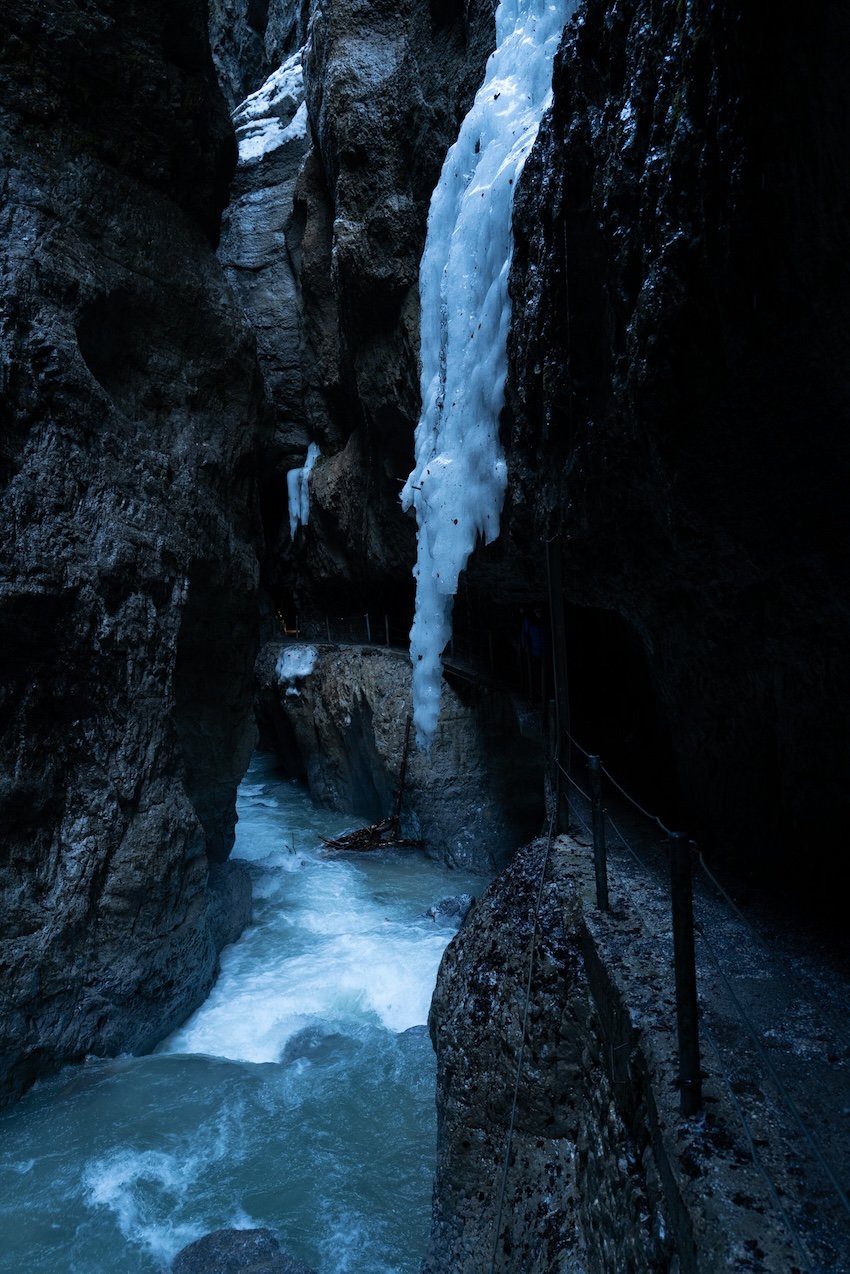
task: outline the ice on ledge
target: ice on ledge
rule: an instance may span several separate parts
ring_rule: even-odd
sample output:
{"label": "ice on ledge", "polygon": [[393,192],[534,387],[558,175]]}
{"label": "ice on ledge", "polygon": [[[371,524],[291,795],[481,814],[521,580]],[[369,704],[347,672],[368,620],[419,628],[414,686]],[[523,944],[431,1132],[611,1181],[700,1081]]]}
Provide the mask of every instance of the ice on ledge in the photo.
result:
{"label": "ice on ledge", "polygon": [[313,672],[317,655],[316,649],[312,646],[299,644],[285,647],[278,657],[276,667],[276,675],[279,684],[291,687],[296,680],[305,678]]}
{"label": "ice on ledge", "polygon": [[252,121],[238,129],[239,162],[244,164],[253,162],[293,140],[303,140],[307,134],[307,110],[306,103],[302,103],[290,123],[284,127],[277,118]]}

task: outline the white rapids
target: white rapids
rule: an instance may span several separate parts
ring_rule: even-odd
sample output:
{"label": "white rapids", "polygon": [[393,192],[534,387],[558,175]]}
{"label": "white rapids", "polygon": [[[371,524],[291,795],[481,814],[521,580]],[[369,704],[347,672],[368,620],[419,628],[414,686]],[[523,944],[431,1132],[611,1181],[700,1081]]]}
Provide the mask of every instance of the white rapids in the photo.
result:
{"label": "white rapids", "polygon": [[439,897],[482,888],[482,881],[432,863],[417,851],[330,858],[320,847],[320,835],[335,835],[351,822],[314,808],[301,788],[278,775],[270,757],[257,756],[239,792],[236,856],[249,864],[254,883],[254,921],[240,940],[222,953],[221,974],[206,1003],[150,1057],[90,1061],[42,1084],[0,1119],[0,1210],[3,1232],[0,1271],[32,1274],[164,1273],[179,1248],[213,1228],[269,1226],[279,1234],[284,1250],[325,1274],[415,1274],[427,1240],[435,1143],[434,1059],[425,1024],[439,960],[451,934],[424,914]]}

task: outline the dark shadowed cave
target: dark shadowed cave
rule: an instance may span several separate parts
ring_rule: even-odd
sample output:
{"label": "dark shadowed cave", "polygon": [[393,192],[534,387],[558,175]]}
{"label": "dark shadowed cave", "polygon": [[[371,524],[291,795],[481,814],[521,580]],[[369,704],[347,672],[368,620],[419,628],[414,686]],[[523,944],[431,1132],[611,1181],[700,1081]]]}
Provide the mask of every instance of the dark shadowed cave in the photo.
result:
{"label": "dark shadowed cave", "polygon": [[599,755],[622,784],[643,804],[658,814],[671,826],[687,826],[687,814],[680,797],[673,749],[664,714],[651,679],[650,665],[638,636],[619,615],[601,610],[568,608],[566,621],[571,732],[587,751]]}

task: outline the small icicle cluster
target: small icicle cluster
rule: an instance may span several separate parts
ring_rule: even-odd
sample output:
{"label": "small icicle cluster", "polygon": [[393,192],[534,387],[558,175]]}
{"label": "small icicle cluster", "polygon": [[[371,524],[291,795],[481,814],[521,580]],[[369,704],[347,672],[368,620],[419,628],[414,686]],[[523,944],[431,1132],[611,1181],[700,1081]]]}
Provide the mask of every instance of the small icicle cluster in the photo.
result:
{"label": "small icicle cluster", "polygon": [[577,5],[575,0],[502,0],[496,13],[497,46],[488,63],[484,81],[448,155],[431,201],[426,245],[420,269],[422,414],[416,432],[415,467],[402,492],[403,508],[415,507],[417,519],[416,609],[411,634],[414,718],[419,747],[430,747],[439,715],[442,652],[451,634],[452,605],[459,578],[480,536],[487,544],[497,537],[508,474],[498,435],[507,369],[506,345],[510,319],[508,284],[512,251],[511,224],[513,192],[551,96],[552,63],[566,21]]}
{"label": "small icicle cluster", "polygon": [[311,443],[308,448],[304,466],[290,470],[287,474],[287,487],[290,536],[294,540],[298,525],[307,526],[309,521],[310,504],[309,499],[309,478],[315,464],[321,453],[317,444]]}

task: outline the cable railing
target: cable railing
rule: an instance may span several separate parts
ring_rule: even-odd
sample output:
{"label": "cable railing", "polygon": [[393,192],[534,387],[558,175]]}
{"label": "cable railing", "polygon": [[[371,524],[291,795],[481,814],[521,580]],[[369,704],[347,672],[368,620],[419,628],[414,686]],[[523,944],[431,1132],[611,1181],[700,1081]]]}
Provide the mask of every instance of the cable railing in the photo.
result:
{"label": "cable railing", "polygon": [[294,614],[290,618],[281,612],[276,613],[282,637],[288,641],[335,645],[374,645],[406,650],[409,640],[409,625],[399,621],[397,617],[385,612],[365,611],[341,616],[329,613],[304,615]]}
{"label": "cable railing", "polygon": [[[598,820],[593,817],[601,799],[593,783],[594,768],[605,778],[621,804],[661,831],[666,839],[665,856],[672,861],[675,851],[688,857],[688,878],[692,869],[701,881],[700,913],[706,912],[705,892],[709,892],[716,906],[723,905],[746,934],[778,966],[785,986],[792,989],[830,1028],[837,1039],[848,1045],[848,1030],[825,1003],[808,988],[784,956],[768,943],[707,864],[697,844],[682,834],[671,831],[664,820],[647,809],[611,773],[566,730],[564,735],[582,760],[576,765],[586,768],[590,781],[583,786],[557,758],[553,764],[570,792],[568,821],[577,823],[591,840],[595,855],[606,853],[606,842],[599,843]],[[762,1032],[726,970],[710,932],[716,920],[702,914],[694,922],[689,941],[696,969],[696,936],[706,960],[715,973],[731,1013],[748,1040],[760,1068],[790,1120],[799,1148],[805,1147],[809,1160],[844,1219],[850,1219],[850,1201],[839,1171],[769,1053]],[[810,1253],[799,1219],[792,1218],[787,1188],[773,1178],[750,1123],[732,1078],[729,1057],[709,1022],[713,1009],[704,990],[690,1027],[704,1036],[717,1059],[717,1067],[736,1114],[753,1163],[763,1178],[777,1214],[802,1261],[802,1268],[815,1273],[829,1268]],[[637,849],[621,827],[622,817],[615,821],[603,803],[604,822],[644,879],[658,885],[657,873],[650,862]],[[678,1002],[680,1067],[683,1053],[693,1052],[698,1040],[681,1035],[681,1006]],[[681,1070],[679,1078],[683,1116],[696,1115],[702,1103],[688,1104]],[[674,950],[678,999],[679,967],[683,958],[680,950]],[[601,911],[607,908],[607,896],[597,891],[597,905]]]}
{"label": "cable railing", "polygon": [[[491,681],[523,694],[534,704],[546,704],[551,687],[551,673],[548,659],[534,652],[520,629],[514,631],[496,626],[479,626],[456,616],[451,637],[443,653],[443,664],[448,673],[484,682]],[[409,648],[409,636],[412,619],[371,607],[363,611],[339,615],[331,612],[302,614],[277,611],[276,616],[281,636],[288,641],[338,645],[373,645],[405,650]]]}

